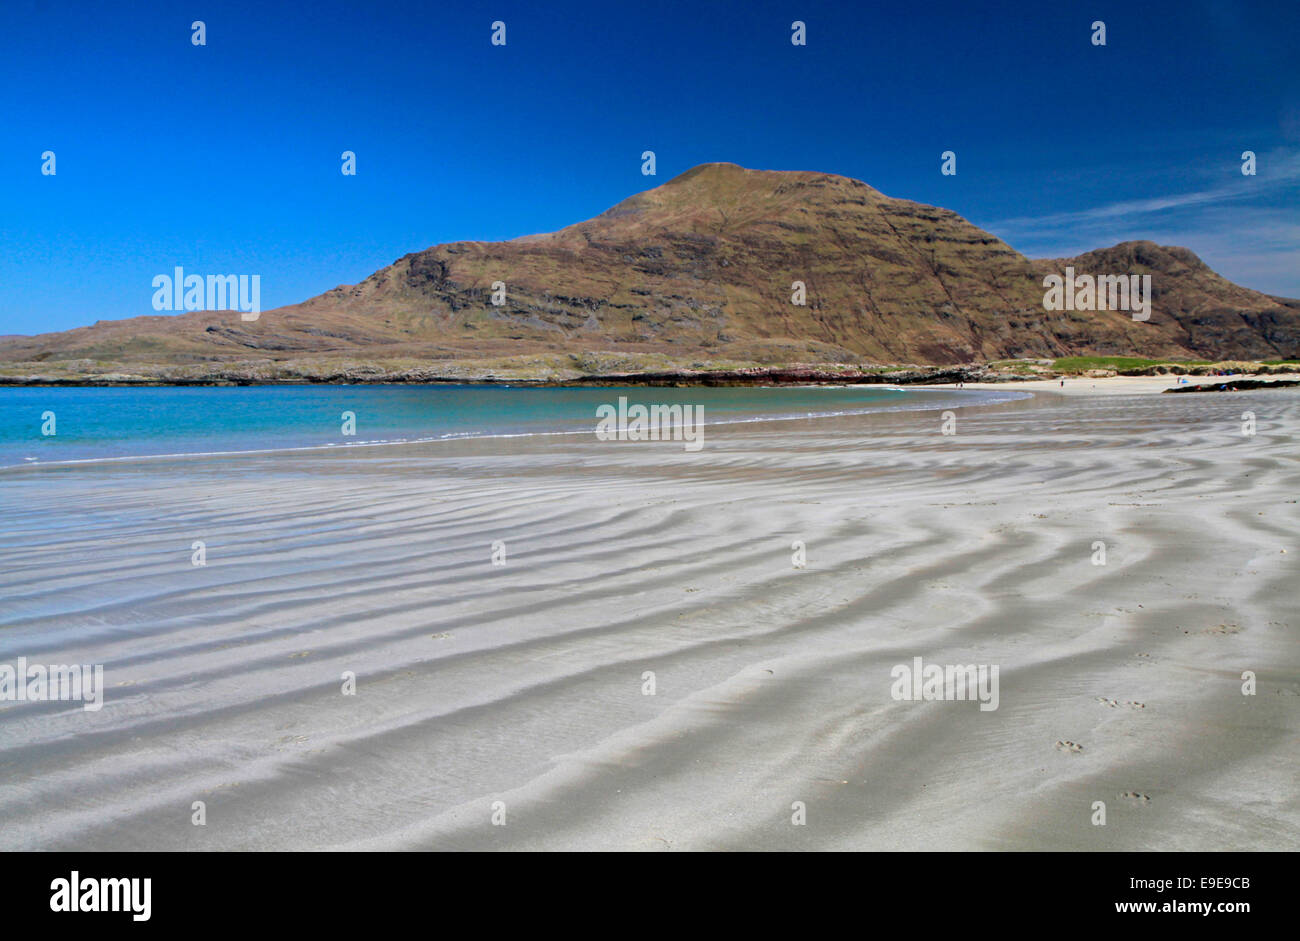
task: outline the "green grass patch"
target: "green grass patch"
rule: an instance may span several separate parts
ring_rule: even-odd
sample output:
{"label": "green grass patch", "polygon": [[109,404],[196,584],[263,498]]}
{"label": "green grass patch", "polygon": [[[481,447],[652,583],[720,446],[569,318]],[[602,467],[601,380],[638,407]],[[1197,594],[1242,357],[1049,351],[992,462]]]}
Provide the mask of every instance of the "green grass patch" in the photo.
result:
{"label": "green grass patch", "polygon": [[1060,372],[1085,371],[1091,369],[1113,369],[1117,370],[1136,369],[1159,365],[1177,365],[1188,366],[1209,365],[1211,361],[1195,360],[1150,359],[1135,357],[1113,356],[1077,356],[1056,359],[1053,367]]}

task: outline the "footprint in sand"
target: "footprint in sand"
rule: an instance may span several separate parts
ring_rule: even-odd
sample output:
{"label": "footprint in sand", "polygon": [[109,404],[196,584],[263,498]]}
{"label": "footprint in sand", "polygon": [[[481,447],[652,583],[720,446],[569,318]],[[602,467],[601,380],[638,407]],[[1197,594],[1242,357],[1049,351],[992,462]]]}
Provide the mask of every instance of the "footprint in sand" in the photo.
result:
{"label": "footprint in sand", "polygon": [[[1235,623],[1228,623],[1226,624],[1220,624],[1216,626],[1202,630],[1196,633],[1203,635],[1229,635],[1238,633],[1243,629]],[[1185,630],[1184,633],[1192,633]]]}
{"label": "footprint in sand", "polygon": [[[1096,701],[1114,709],[1122,704],[1118,700],[1110,699],[1103,697],[1096,697]],[[1146,707],[1144,703],[1132,701],[1126,701],[1121,705],[1136,709],[1145,709]]]}
{"label": "footprint in sand", "polygon": [[1150,801],[1150,797],[1139,792],[1133,791],[1127,791],[1120,794],[1121,798],[1132,802],[1142,804]]}
{"label": "footprint in sand", "polygon": [[1083,750],[1083,746],[1068,740],[1060,740],[1055,743],[1055,747],[1063,751],[1070,753],[1078,753]]}

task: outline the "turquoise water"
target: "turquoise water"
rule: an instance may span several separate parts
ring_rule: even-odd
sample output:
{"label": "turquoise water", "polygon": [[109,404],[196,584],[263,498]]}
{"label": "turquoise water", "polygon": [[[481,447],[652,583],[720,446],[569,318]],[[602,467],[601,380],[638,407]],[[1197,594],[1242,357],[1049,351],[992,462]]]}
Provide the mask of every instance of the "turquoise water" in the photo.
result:
{"label": "turquoise water", "polygon": [[[116,459],[154,455],[246,452],[484,436],[593,432],[597,407],[626,396],[631,404],[701,405],[705,424],[827,416],[907,408],[940,408],[1021,397],[1021,393],[921,389],[891,390],[878,387],[830,388],[533,388],[463,385],[413,386],[318,386],[139,388],[0,388],[0,467],[56,462]],[[355,435],[343,434],[343,412],[355,413]],[[54,435],[42,434],[52,411]]]}

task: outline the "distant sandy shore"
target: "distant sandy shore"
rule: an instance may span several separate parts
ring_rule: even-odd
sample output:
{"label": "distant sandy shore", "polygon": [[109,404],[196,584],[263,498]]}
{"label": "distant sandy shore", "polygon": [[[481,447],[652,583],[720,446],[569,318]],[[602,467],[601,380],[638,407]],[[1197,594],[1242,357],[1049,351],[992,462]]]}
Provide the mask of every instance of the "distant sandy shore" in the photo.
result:
{"label": "distant sandy shore", "polygon": [[[1077,377],[1060,379],[1030,380],[1011,383],[965,383],[962,388],[979,389],[1005,389],[1010,388],[1070,395],[1126,395],[1156,393],[1183,385],[1213,385],[1216,381],[1223,382],[1226,378],[1211,376],[1114,376],[1101,378]],[[1250,376],[1265,381],[1300,379],[1300,374],[1291,373],[1283,374]],[[952,383],[938,386],[942,388],[956,388]],[[1238,374],[1232,378],[1245,378],[1245,374]]]}
{"label": "distant sandy shore", "polygon": [[[1300,390],[1153,396],[1176,379],[1161,377],[996,385],[1056,394],[956,410],[948,436],[937,410],[710,428],[704,448],[577,438],[466,440],[376,449],[20,469],[0,474],[6,535],[0,542],[0,662],[105,664],[106,701],[97,713],[73,703],[0,703],[0,815],[7,849],[511,849],[1256,850],[1300,847],[1300,652],[1297,595],[1300,555]],[[924,663],[999,667],[999,702],[897,700],[891,670]],[[195,540],[206,543],[206,566],[191,565]],[[1255,675],[1255,695],[1242,695],[1244,671]]]}

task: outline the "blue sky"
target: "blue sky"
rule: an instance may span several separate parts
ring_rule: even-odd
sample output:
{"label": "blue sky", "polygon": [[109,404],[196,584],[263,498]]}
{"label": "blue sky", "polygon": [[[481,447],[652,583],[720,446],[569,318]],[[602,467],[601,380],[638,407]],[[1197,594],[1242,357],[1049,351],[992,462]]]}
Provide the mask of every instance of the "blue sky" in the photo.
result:
{"label": "blue sky", "polygon": [[[860,178],[888,194],[949,207],[1033,257],[1072,254],[1134,237],[1187,246],[1232,280],[1265,291],[1300,297],[1300,4],[1288,2],[837,3],[791,0],[722,3],[319,2],[300,7],[261,2],[114,3],[7,0],[0,6],[0,141],[0,333],[37,333],[152,312],[152,278],[180,264],[192,273],[261,274],[263,310],[363,279],[404,254],[447,240],[509,238],[575,223],[701,162],[730,161],[754,168],[823,170]],[[1240,174],[1242,151],[1258,154],[1258,176]],[[807,47],[789,43],[793,20],[807,23]],[[657,153],[658,176],[642,177],[640,154]],[[506,47],[489,43],[494,19],[507,23]],[[957,176],[939,174],[944,150],[957,153]],[[206,22],[207,46],[192,46],[190,23]],[[344,150],[357,153],[357,176],[339,173]],[[1107,46],[1090,44],[1092,21],[1106,23]],[[41,153],[56,153],[57,176],[41,175]]]}

